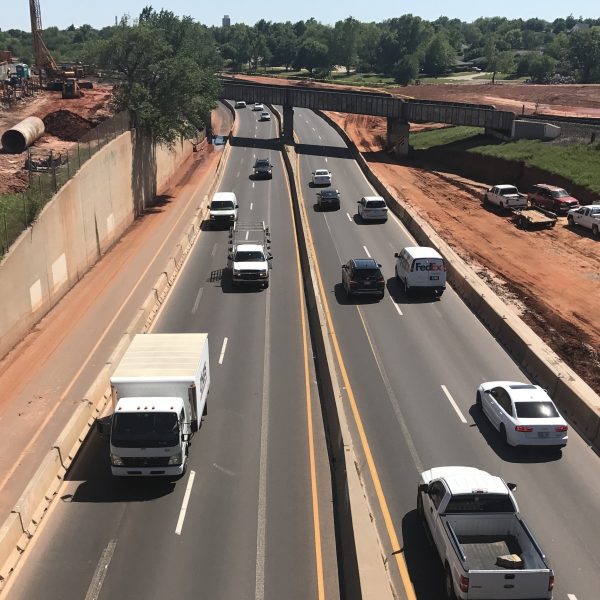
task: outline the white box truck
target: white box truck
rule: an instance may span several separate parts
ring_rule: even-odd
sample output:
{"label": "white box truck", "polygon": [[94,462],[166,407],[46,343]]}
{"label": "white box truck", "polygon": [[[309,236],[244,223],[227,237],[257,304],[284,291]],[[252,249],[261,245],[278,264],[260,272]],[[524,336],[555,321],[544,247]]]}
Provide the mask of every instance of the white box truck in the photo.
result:
{"label": "white box truck", "polygon": [[[113,405],[113,413],[110,418],[110,457],[112,474],[116,476],[176,476],[184,474],[192,434],[198,429],[202,416],[205,412],[210,382],[208,336],[204,333],[172,334],[139,334],[135,336],[110,379]],[[102,423],[99,428],[101,432],[105,428]]]}

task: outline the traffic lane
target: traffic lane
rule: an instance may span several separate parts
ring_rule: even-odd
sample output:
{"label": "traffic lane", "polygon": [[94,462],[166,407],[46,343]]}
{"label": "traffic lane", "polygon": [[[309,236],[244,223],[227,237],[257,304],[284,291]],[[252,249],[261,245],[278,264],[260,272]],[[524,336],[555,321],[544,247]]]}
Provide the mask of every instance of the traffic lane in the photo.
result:
{"label": "traffic lane", "polygon": [[[43,558],[30,560],[19,581],[30,582],[19,597],[30,599],[48,577],[54,582],[46,597],[61,598],[79,564],[78,586],[86,589],[92,580],[97,561],[112,540],[118,539],[104,585],[110,597],[118,597],[123,582],[108,575],[113,571],[127,570],[129,574],[140,566],[143,570],[138,578],[125,577],[128,582],[127,597],[155,597],[146,586],[148,565],[156,564],[156,547],[162,547],[169,556],[173,553],[174,531],[183,497],[186,479],[166,484],[158,480],[115,479],[110,475],[107,445],[92,444],[95,451],[90,458],[87,452],[78,457],[67,494],[73,497],[69,503],[58,505],[58,520],[51,519],[50,524],[60,523],[51,536],[53,552],[61,557],[59,564],[49,564]],[[231,372],[219,366],[221,348],[219,330],[237,329],[250,336],[254,348],[264,347],[264,301],[259,296],[254,303],[240,303],[240,310],[223,311],[223,298],[208,292],[194,318],[189,311],[190,303],[186,295],[186,287],[176,285],[155,330],[163,332],[163,314],[173,327],[170,331],[208,331],[210,343],[211,383],[208,418],[194,439],[190,453],[189,469],[208,477],[207,490],[219,490],[220,466],[240,474],[234,481],[242,487],[224,498],[212,502],[221,508],[221,513],[216,513],[214,506],[202,520],[211,524],[216,514],[231,514],[220,523],[236,522],[237,514],[255,523],[257,511],[250,506],[257,495],[250,492],[255,479],[256,464],[247,464],[257,454],[250,449],[256,445],[252,411],[249,415],[246,396],[262,388],[262,378],[256,381],[257,372],[243,355],[236,357],[235,351],[244,347],[234,343],[228,347],[228,364],[237,364],[239,379],[231,377]],[[213,541],[211,554],[223,543],[221,558],[233,556],[238,549],[244,554],[255,552],[255,533],[250,532],[250,546],[242,543],[247,527],[240,527],[225,544],[222,530]],[[193,251],[200,261],[215,260],[206,250],[210,247],[202,235]],[[213,271],[211,264],[203,266],[189,262],[179,280],[183,283],[187,275]],[[238,597],[242,597],[254,580],[245,573],[243,583],[231,577],[227,580],[238,585]],[[141,495],[135,504],[130,491],[141,487],[149,496]],[[178,581],[161,573],[171,590],[179,588]],[[91,535],[73,545],[73,539],[83,530]],[[168,490],[164,498],[156,497],[155,490]],[[205,585],[209,586],[214,580],[207,575]],[[169,315],[170,311],[178,315],[179,322]],[[194,548],[190,555],[196,556],[200,550]],[[222,314],[223,324],[214,318]],[[103,506],[110,507],[107,511],[96,509]],[[211,539],[207,532],[200,539]],[[238,401],[240,406],[231,406],[232,401]],[[234,459],[247,461],[240,465]],[[112,531],[108,539],[103,533]],[[231,509],[228,500],[236,503]],[[239,387],[227,388],[237,382]],[[236,572],[242,577],[243,569]],[[151,581],[156,588],[158,581]],[[245,448],[239,453],[239,445]]]}
{"label": "traffic lane", "polygon": [[[425,340],[434,339],[435,343],[424,349],[423,356],[427,362],[424,364],[448,365],[447,372],[439,374],[438,380],[452,382],[457,379],[457,387],[464,391],[458,397],[467,401],[462,403],[464,412],[471,406],[475,388],[481,381],[481,375],[477,377],[477,372],[483,373],[483,378],[491,379],[506,378],[523,379],[523,375],[491,337],[473,317],[456,296],[450,293],[453,299],[449,301],[448,292],[441,303],[426,303],[426,306],[433,308],[429,313],[433,326],[437,322],[440,329],[439,333],[433,332],[433,336],[427,336],[427,328],[424,329],[419,325],[414,333],[410,334],[408,338]],[[447,460],[449,456],[458,456],[458,460],[467,460],[467,465],[471,456],[483,450],[479,448],[474,448],[472,453],[469,449],[456,449],[456,440],[461,434],[455,431],[456,427],[450,427],[450,433],[447,437],[447,443],[444,447],[440,442],[439,435],[436,439],[436,452],[432,454],[436,457],[443,456]],[[572,474],[573,470],[567,461],[561,463],[559,467],[546,462],[536,467],[534,462],[538,460],[546,461],[548,457],[535,452],[523,460],[533,462],[533,465],[522,465],[521,470],[525,471],[520,475],[527,480],[531,477],[531,471],[536,469],[543,472],[549,468],[553,474],[558,469]],[[474,345],[467,340],[457,345],[463,348],[472,348],[476,349],[475,356],[471,356],[469,352],[461,353],[452,352],[456,342],[456,335],[474,328],[469,324],[472,320],[475,327],[479,326],[480,330],[469,336],[478,340]],[[445,393],[438,389],[432,395],[424,394],[427,397],[437,398],[441,405],[441,410],[445,412],[444,422],[455,417],[456,423],[460,422]],[[557,490],[548,490],[543,484],[539,488],[539,497],[534,493],[529,492],[527,499],[532,505],[532,512],[540,503],[544,504],[548,496],[552,496]],[[390,318],[401,318],[400,315],[381,314],[379,331],[372,336],[380,343],[390,331]],[[585,446],[579,438],[575,444],[581,447],[571,452],[579,464],[583,455],[592,462],[591,466],[597,462],[597,458]],[[500,457],[491,454],[491,465],[486,468],[510,478],[497,463],[501,461]],[[429,414],[420,420],[427,424],[436,423],[435,412],[440,408],[435,404],[431,404]],[[452,336],[444,336],[444,324],[448,322],[461,324],[457,331]],[[465,319],[462,321],[452,314],[444,315],[442,311],[444,306],[448,313],[453,304],[455,309],[462,309]],[[384,357],[398,357],[403,355],[396,352],[388,350],[390,339],[387,344],[383,344],[387,350],[379,353]],[[343,234],[339,235],[340,245],[345,242],[349,244],[353,238],[345,228]],[[388,370],[393,376],[399,373],[397,359]],[[379,240],[381,244],[385,244],[385,237],[378,231],[379,235],[374,237],[373,245]],[[421,444],[417,443],[418,448],[431,448],[431,445],[426,438]],[[562,566],[569,557],[569,548],[559,560]],[[487,443],[476,431],[475,442],[476,447],[481,442]],[[593,501],[585,513],[592,514],[597,508]],[[540,529],[545,531],[544,523],[548,522],[548,515],[544,515],[540,524]],[[401,387],[406,378],[403,377],[392,386],[396,388]],[[488,361],[474,361],[482,352]],[[555,547],[554,540],[550,539],[544,545],[549,552],[549,544]],[[367,322],[372,306],[365,306],[364,311],[367,315]],[[590,490],[590,498],[597,498],[597,490]],[[376,321],[381,312],[378,307],[373,314]],[[482,349],[482,340],[487,339],[488,349]],[[415,369],[409,369],[407,373],[418,372],[419,365],[415,365]],[[579,533],[585,533],[585,526],[586,518],[581,521],[583,528]],[[338,220],[339,227],[345,227],[347,223]],[[423,412],[423,405],[419,403],[417,412]],[[419,387],[415,392],[422,395],[424,391]],[[464,373],[474,374],[474,377],[464,377]],[[348,174],[344,173],[344,182],[349,180]],[[452,356],[452,361],[445,360],[447,356]],[[592,570],[593,565],[589,564],[588,572]],[[358,248],[359,244],[354,243],[354,248]],[[331,257],[331,253],[327,251],[327,256]],[[501,368],[498,362],[504,362]],[[513,460],[519,458],[513,454]],[[437,464],[434,457],[432,464]],[[511,469],[513,476],[516,470]],[[386,306],[384,312],[389,312]],[[453,385],[447,385],[451,390]],[[538,509],[534,514],[540,514]],[[568,586],[574,582],[567,582]],[[445,337],[449,338],[443,343]],[[588,557],[593,559],[593,554]],[[456,373],[461,374],[457,378]],[[571,504],[574,499],[570,498]],[[573,447],[571,443],[569,450]],[[384,228],[377,227],[378,230]],[[415,319],[415,324],[419,321]],[[410,403],[405,404],[410,407]]]}

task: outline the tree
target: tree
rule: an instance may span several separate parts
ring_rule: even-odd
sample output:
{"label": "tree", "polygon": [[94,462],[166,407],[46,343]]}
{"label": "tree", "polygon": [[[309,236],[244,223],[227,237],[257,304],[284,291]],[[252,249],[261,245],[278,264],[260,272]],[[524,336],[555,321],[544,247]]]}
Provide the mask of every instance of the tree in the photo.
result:
{"label": "tree", "polygon": [[394,67],[394,77],[396,82],[403,85],[407,85],[413,82],[417,78],[419,71],[419,59],[414,55],[410,55],[401,58]]}
{"label": "tree", "polygon": [[358,61],[358,48],[361,24],[353,17],[349,17],[343,21],[336,22],[333,33],[333,62],[342,65],[346,68],[346,72],[349,73],[352,67],[355,67]]}
{"label": "tree", "polygon": [[570,35],[569,40],[569,56],[573,65],[578,71],[580,79],[582,83],[591,83],[600,81],[600,27],[594,27],[585,31],[577,32]]}
{"label": "tree", "polygon": [[542,83],[546,77],[554,73],[556,64],[555,59],[548,55],[538,55],[532,55],[529,61],[528,68],[528,74],[534,83]]}
{"label": "tree", "polygon": [[331,64],[328,47],[323,43],[314,39],[306,39],[301,43],[295,63],[296,69],[306,68],[312,76],[314,68],[325,69],[330,68]]}
{"label": "tree", "polygon": [[424,62],[424,69],[426,73],[433,75],[439,75],[448,71],[454,63],[455,57],[455,53],[444,34],[438,32],[432,39],[425,53]]}
{"label": "tree", "polygon": [[266,39],[271,53],[271,64],[279,66],[284,66],[287,72],[294,61],[297,55],[299,43],[291,23],[288,22],[283,24],[277,23],[273,24],[270,36]]}

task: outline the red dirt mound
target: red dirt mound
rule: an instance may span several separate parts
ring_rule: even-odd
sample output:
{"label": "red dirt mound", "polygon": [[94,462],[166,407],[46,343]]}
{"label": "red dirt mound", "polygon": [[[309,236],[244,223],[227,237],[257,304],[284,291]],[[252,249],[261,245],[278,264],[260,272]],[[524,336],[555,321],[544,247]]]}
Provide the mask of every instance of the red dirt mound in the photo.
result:
{"label": "red dirt mound", "polygon": [[94,123],[70,111],[62,109],[48,114],[43,119],[47,133],[64,140],[71,141],[77,141],[86,133],[96,126]]}

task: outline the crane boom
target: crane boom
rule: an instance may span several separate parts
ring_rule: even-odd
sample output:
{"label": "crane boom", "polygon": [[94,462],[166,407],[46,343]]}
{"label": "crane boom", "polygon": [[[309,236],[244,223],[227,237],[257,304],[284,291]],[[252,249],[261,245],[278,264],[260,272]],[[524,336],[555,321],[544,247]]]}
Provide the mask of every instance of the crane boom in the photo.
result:
{"label": "crane boom", "polygon": [[36,67],[46,69],[48,77],[53,77],[60,73],[58,66],[45,44],[42,37],[41,11],[40,10],[39,0],[29,0],[31,27],[33,39],[34,50]]}

